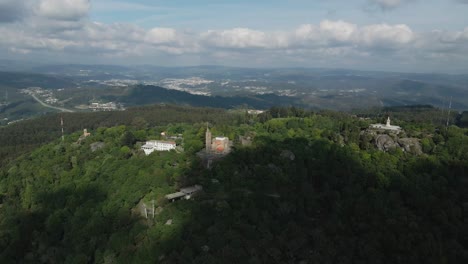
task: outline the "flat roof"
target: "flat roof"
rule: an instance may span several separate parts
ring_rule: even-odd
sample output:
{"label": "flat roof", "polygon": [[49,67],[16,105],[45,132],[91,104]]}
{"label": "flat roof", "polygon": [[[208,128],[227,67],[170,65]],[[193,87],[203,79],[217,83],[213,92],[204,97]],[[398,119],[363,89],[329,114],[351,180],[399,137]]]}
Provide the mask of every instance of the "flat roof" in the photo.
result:
{"label": "flat roof", "polygon": [[146,144],[154,144],[159,143],[172,144],[176,144],[176,142],[174,141],[170,141],[154,140],[149,140],[151,141],[147,141]]}
{"label": "flat roof", "polygon": [[187,188],[182,188],[181,187],[180,192],[187,194],[189,194],[202,190],[202,186],[198,185],[194,185],[196,186],[185,187]]}
{"label": "flat roof", "polygon": [[169,200],[179,198],[185,196],[185,193],[181,192],[177,192],[175,193],[169,194],[165,196],[167,200],[168,198]]}

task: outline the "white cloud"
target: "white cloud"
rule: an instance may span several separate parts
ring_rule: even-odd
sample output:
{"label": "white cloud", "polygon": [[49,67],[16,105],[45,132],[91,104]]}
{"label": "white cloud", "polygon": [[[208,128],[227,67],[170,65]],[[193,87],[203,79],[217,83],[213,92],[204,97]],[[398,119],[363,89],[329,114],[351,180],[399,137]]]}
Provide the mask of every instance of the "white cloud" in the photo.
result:
{"label": "white cloud", "polygon": [[415,35],[407,25],[395,25],[379,24],[362,27],[342,21],[334,21],[324,20],[318,26],[310,24],[302,25],[291,31],[266,32],[244,28],[237,28],[225,30],[211,30],[199,33],[179,31],[171,28],[155,28],[148,30],[129,24],[105,24],[93,22],[86,22],[76,23],[69,27],[59,27],[55,30],[42,30],[41,26],[36,24],[30,28],[30,31],[18,31],[13,28],[8,29],[4,28],[3,33],[7,40],[2,43],[11,45],[21,43],[25,48],[64,49],[68,46],[89,46],[93,52],[97,46],[101,52],[108,50],[108,52],[122,52],[132,49],[135,54],[135,44],[140,49],[154,49],[173,54],[195,53],[211,51],[212,49],[227,50],[237,49],[245,52],[249,50],[276,50],[286,52],[290,52],[294,50],[326,50],[327,55],[342,54],[342,50],[354,49],[359,52],[370,47],[399,48],[403,45],[410,45]]}
{"label": "white cloud", "polygon": [[423,56],[429,56],[443,58],[453,58],[456,60],[464,59],[467,60],[468,56],[465,55],[468,54],[468,27],[461,31],[447,31],[435,30],[431,32],[425,33],[420,35],[415,45],[418,52]]}
{"label": "white cloud", "polygon": [[45,17],[50,19],[61,20],[78,20],[84,17],[88,14],[90,7],[90,0],[40,0],[37,10],[37,14]]}
{"label": "white cloud", "polygon": [[376,60],[384,60],[404,63],[406,61],[415,62],[427,60],[437,63],[450,59],[460,65],[468,65],[468,28],[458,31],[443,31],[415,32],[407,25],[374,24],[361,26],[344,21],[325,20],[317,24],[304,24],[290,30],[276,31],[264,31],[247,28],[238,28],[219,30],[210,30],[198,32],[161,27],[146,29],[135,25],[120,23],[110,24],[91,22],[86,19],[74,21],[67,20],[63,21],[50,20],[42,17],[35,17],[22,23],[0,24],[0,56],[5,53],[32,56],[36,54],[56,54],[61,56],[79,54],[81,58],[109,60],[116,58],[135,63],[153,61],[154,58],[180,59],[198,57],[201,64],[212,62],[245,64],[247,60],[261,66],[296,64],[330,63],[348,65],[367,62],[371,64]]}
{"label": "white cloud", "polygon": [[318,34],[318,29],[316,26],[309,24],[305,24],[300,26],[295,30],[295,35],[297,39],[310,40],[314,40],[318,38],[319,32]]}
{"label": "white cloud", "polygon": [[176,30],[175,30],[171,28],[153,28],[146,33],[145,39],[147,42],[155,44],[172,43],[177,41],[177,35]]}
{"label": "white cloud", "polygon": [[208,45],[225,48],[268,48],[270,45],[267,40],[268,38],[266,33],[259,31],[253,30],[246,28],[235,28],[233,29],[220,31],[210,30],[202,34],[202,36]]}
{"label": "white cloud", "polygon": [[366,26],[361,29],[357,35],[357,41],[364,44],[368,46],[374,46],[378,45],[385,46],[392,46],[400,44],[407,44],[411,42],[414,38],[413,32],[407,25],[401,24],[392,26],[385,24],[378,24],[376,25],[372,25]]}
{"label": "white cloud", "polygon": [[357,30],[357,26],[353,24],[342,21],[333,21],[325,20],[320,23],[320,31],[323,36],[331,40],[333,40],[343,42],[349,41],[355,34]]}

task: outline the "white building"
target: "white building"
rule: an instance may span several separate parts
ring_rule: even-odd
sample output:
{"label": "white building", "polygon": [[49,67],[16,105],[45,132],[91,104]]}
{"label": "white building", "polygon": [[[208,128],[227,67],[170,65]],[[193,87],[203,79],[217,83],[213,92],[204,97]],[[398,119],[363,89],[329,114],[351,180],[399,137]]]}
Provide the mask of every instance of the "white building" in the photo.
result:
{"label": "white building", "polygon": [[166,195],[165,198],[168,200],[172,201],[172,202],[183,197],[187,200],[191,199],[196,193],[200,192],[203,188],[201,185],[196,185],[188,187],[184,188],[181,188],[179,192],[174,193]]}
{"label": "white building", "polygon": [[402,128],[398,126],[394,126],[390,124],[390,117],[388,117],[387,120],[386,124],[372,124],[371,123],[370,128],[374,129],[378,129],[394,131],[398,132],[402,130]]}
{"label": "white building", "polygon": [[264,113],[264,111],[260,110],[248,110],[248,114],[256,115]]}
{"label": "white building", "polygon": [[89,109],[91,109],[94,111],[108,111],[117,110],[118,108],[116,103],[112,102],[107,102],[109,103],[92,103],[89,105]]}
{"label": "white building", "polygon": [[172,141],[166,141],[154,140],[150,140],[152,141],[147,141],[146,144],[141,147],[141,149],[146,153],[144,154],[148,155],[155,151],[169,151],[176,148],[176,143]]}

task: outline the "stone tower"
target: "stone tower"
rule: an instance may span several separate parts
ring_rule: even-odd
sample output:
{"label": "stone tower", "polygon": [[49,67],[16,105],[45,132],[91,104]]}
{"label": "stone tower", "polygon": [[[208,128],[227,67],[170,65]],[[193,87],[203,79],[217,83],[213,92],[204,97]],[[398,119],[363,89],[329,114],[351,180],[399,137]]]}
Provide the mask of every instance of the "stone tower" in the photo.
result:
{"label": "stone tower", "polygon": [[211,132],[207,126],[207,129],[205,135],[205,141],[206,151],[208,154],[211,150],[212,140],[212,136]]}
{"label": "stone tower", "polygon": [[390,117],[388,117],[386,122],[386,126],[389,127],[391,126],[390,121]]}

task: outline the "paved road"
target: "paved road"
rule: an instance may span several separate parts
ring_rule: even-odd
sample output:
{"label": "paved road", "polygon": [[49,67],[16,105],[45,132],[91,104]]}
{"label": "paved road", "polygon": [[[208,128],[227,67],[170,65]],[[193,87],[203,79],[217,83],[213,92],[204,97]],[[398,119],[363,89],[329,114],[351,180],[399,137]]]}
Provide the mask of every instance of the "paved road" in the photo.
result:
{"label": "paved road", "polygon": [[43,106],[46,107],[58,110],[64,112],[73,112],[75,111],[71,110],[65,108],[52,106],[47,104],[43,102],[38,98],[35,95],[31,94],[32,97]]}

